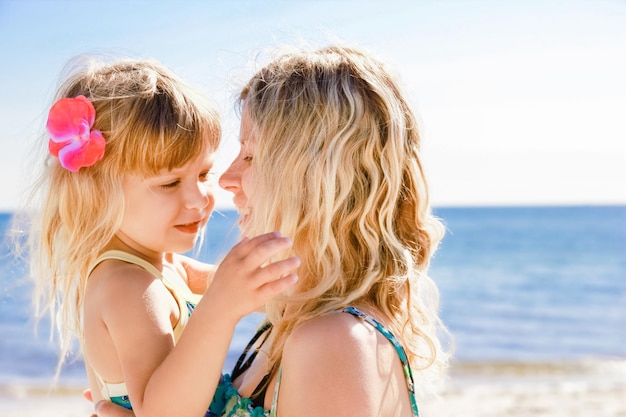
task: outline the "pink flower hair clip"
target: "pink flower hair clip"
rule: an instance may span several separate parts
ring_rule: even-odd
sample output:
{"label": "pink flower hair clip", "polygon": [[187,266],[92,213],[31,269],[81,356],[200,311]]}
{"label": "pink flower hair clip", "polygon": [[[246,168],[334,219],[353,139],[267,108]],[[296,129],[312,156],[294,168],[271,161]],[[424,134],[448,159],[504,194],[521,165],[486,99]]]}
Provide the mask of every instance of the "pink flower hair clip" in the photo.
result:
{"label": "pink flower hair clip", "polygon": [[105,140],[100,131],[91,129],[94,123],[96,114],[94,106],[86,97],[80,95],[75,98],[61,98],[50,109],[46,126],[50,138],[48,145],[49,152],[59,159],[60,164],[69,171],[76,172],[81,168],[93,165],[104,156]]}

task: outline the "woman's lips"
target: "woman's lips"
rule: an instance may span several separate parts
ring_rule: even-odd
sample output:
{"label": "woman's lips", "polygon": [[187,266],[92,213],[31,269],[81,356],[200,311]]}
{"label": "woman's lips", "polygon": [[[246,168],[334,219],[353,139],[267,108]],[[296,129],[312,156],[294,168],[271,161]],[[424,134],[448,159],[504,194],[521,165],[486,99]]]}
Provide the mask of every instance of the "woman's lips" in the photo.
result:
{"label": "woman's lips", "polygon": [[249,207],[238,207],[237,210],[239,217],[237,223],[240,228],[244,225],[248,218],[251,211]]}

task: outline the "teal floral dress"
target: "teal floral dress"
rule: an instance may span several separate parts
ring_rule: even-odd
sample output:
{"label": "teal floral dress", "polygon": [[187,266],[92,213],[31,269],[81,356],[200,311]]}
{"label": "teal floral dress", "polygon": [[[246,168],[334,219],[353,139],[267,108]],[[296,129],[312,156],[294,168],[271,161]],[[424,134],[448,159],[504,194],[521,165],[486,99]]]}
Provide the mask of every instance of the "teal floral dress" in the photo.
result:
{"label": "teal floral dress", "polygon": [[271,413],[260,406],[256,406],[250,398],[242,397],[238,391],[232,384],[231,378],[229,374],[225,374],[221,379],[215,393],[214,398],[205,417],[269,417]]}

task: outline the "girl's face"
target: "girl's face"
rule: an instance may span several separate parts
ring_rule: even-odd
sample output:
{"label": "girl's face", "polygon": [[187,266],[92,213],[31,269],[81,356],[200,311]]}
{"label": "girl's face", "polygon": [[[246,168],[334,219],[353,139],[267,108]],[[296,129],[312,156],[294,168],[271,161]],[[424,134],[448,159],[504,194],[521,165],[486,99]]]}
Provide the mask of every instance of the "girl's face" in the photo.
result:
{"label": "girl's face", "polygon": [[123,187],[125,202],[125,209],[121,228],[117,234],[119,238],[134,249],[148,256],[160,257],[163,252],[185,252],[193,248],[199,233],[206,224],[214,206],[214,179],[212,174],[215,152],[207,152],[183,166],[169,171],[165,170],[158,175],[151,177],[129,174],[123,177]]}
{"label": "girl's face", "polygon": [[254,177],[253,170],[251,166],[256,146],[256,141],[252,134],[252,122],[244,108],[242,112],[242,117],[240,129],[240,152],[228,168],[219,179],[219,184],[224,190],[234,193],[233,201],[237,208],[240,217],[238,223],[240,229],[245,230],[245,225],[253,208],[249,205],[249,197],[253,189],[254,183]]}

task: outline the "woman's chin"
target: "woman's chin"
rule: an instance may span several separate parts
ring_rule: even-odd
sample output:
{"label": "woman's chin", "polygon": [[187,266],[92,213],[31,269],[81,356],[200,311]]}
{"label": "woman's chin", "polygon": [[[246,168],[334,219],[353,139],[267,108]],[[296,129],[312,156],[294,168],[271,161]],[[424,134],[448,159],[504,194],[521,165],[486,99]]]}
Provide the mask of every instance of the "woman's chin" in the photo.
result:
{"label": "woman's chin", "polygon": [[244,208],[240,208],[242,209],[238,209],[239,219],[238,217],[237,224],[243,235],[246,230],[246,226],[248,223],[250,216],[250,209]]}

